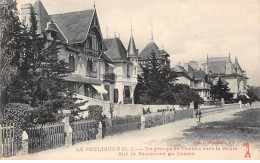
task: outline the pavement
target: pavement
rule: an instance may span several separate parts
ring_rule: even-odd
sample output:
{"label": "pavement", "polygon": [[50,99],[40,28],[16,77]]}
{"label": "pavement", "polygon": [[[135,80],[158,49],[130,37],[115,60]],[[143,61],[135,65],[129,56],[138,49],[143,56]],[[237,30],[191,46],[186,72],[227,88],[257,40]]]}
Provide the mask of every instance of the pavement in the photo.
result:
{"label": "pavement", "polygon": [[[66,159],[81,160],[86,159],[90,160],[117,159],[163,159],[195,159],[195,156],[188,156],[184,158],[180,157],[169,157],[155,156],[151,157],[146,155],[147,156],[130,156],[132,151],[139,151],[137,152],[147,151],[150,147],[155,148],[163,148],[168,146],[165,140],[173,139],[177,139],[183,137],[184,130],[188,129],[194,126],[198,125],[196,118],[190,118],[181,120],[171,123],[142,130],[138,130],[124,133],[119,135],[109,136],[103,139],[97,140],[93,140],[85,142],[80,143],[73,146],[67,146],[40,152],[33,154],[20,156],[16,156],[3,159],[10,159],[17,160],[15,159],[36,160],[49,160]],[[246,109],[250,109],[250,107],[245,107],[240,109],[238,105],[227,105],[224,112],[218,112],[213,114],[209,114],[203,117],[201,123],[205,122],[222,121],[233,118],[233,114],[242,111]],[[260,107],[260,103],[256,103],[251,109],[257,109]],[[224,153],[223,158],[231,156],[229,155],[225,155]]]}

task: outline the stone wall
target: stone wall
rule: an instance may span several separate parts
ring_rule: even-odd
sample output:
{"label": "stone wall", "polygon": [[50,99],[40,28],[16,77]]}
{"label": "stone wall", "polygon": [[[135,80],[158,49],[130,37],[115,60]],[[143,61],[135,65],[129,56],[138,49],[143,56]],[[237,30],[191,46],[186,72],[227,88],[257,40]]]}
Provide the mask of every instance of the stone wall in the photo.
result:
{"label": "stone wall", "polygon": [[[85,101],[88,101],[85,105],[80,108],[83,110],[84,110],[90,105],[98,105],[102,106],[103,110],[103,113],[101,114],[105,114],[108,118],[121,117],[130,116],[143,115],[143,109],[145,110],[149,109],[151,112],[152,113],[158,113],[158,110],[168,110],[166,111],[175,110],[178,114],[181,110],[183,113],[179,116],[184,117],[182,116],[187,117],[186,113],[187,114],[188,114],[193,110],[194,106],[189,106],[169,105],[152,105],[132,104],[111,104],[110,102],[104,101],[99,100],[79,95],[77,96]],[[82,113],[83,117],[87,117],[87,111],[85,111]],[[184,113],[185,115],[185,116],[183,115]],[[185,111],[188,110],[190,111]]]}

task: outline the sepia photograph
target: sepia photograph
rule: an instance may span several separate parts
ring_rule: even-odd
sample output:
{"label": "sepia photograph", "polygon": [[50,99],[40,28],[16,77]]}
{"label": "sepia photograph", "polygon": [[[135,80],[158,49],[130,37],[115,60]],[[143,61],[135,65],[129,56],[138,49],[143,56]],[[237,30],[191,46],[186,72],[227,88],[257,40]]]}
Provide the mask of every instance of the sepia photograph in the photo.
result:
{"label": "sepia photograph", "polygon": [[0,147],[0,160],[260,160],[260,0],[0,0]]}

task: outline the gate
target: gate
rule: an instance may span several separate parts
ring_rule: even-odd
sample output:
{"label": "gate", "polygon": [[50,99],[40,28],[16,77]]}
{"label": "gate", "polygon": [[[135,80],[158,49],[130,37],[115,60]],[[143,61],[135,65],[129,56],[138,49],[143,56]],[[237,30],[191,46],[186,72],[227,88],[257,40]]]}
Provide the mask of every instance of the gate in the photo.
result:
{"label": "gate", "polygon": [[82,121],[78,121],[71,123],[72,131],[72,143],[73,145],[77,143],[86,141],[91,140],[96,138],[95,120],[80,120]]}
{"label": "gate", "polygon": [[15,129],[13,124],[0,124],[0,138],[1,136],[0,143],[1,143],[0,150],[0,156],[7,157],[13,156],[17,154],[17,145],[15,139]]}
{"label": "gate", "polygon": [[27,131],[28,135],[28,151],[30,154],[46,150],[55,148],[60,147],[65,145],[65,140],[64,123],[47,123],[49,124],[42,125],[38,125],[28,129]]}

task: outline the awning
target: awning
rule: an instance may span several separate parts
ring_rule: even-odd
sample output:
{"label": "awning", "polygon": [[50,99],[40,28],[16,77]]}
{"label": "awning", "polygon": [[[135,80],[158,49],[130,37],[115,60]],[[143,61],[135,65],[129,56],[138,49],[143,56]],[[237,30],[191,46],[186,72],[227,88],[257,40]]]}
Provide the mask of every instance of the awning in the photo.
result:
{"label": "awning", "polygon": [[108,94],[107,90],[103,87],[99,85],[93,85],[92,83],[92,85],[98,92],[99,93],[104,94]]}
{"label": "awning", "polygon": [[251,99],[250,98],[247,94],[243,94],[245,95],[247,99]]}
{"label": "awning", "polygon": [[115,66],[113,64],[109,63],[107,63],[110,67],[115,68]]}

